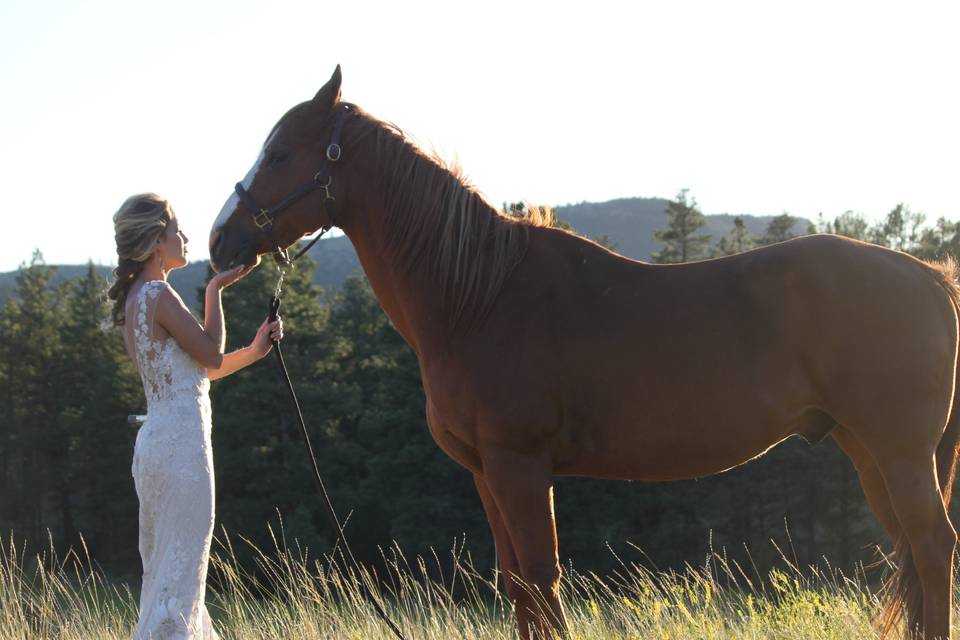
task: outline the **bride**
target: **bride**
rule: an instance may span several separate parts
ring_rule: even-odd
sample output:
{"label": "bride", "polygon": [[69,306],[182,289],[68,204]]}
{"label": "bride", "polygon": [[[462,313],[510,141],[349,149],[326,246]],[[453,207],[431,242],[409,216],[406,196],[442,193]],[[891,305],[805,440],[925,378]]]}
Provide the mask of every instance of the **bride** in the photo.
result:
{"label": "bride", "polygon": [[214,276],[206,286],[204,323],[201,327],[166,280],[169,272],[186,264],[187,241],[168,202],[155,194],[142,194],[128,198],[113,217],[118,261],[109,295],[113,301],[112,322],[123,327],[127,349],[138,366],[147,400],[148,416],[137,436],[132,467],[139,504],[139,549],[143,565],[139,621],[133,633],[133,640],[212,640],[217,638],[204,602],[206,577],[214,520],[214,482],[211,445],[211,411],[208,395],[209,381],[231,374],[264,357],[271,349],[271,340],[282,339],[282,324],[264,322],[249,347],[225,354],[225,331],[220,292],[250,271],[241,267]]}

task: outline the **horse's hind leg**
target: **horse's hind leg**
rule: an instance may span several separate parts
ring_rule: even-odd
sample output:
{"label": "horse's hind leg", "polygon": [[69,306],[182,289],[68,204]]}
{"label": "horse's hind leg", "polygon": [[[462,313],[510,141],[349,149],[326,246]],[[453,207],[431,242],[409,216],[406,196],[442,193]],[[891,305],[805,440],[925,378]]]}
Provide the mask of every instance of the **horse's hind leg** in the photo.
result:
{"label": "horse's hind leg", "polygon": [[902,529],[892,506],[883,477],[877,464],[872,455],[860,441],[853,432],[838,424],[831,433],[839,447],[847,454],[856,469],[862,489],[870,507],[875,516],[888,535],[890,542],[895,545],[901,537]]}
{"label": "horse's hind leg", "polygon": [[[920,619],[924,640],[949,640],[951,617],[952,562],[957,536],[946,511],[938,482],[933,451],[920,449],[878,452],[877,463],[883,475],[892,505],[907,540],[922,593],[922,613]],[[908,562],[908,558],[900,558],[900,562]]]}
{"label": "horse's hind leg", "polygon": [[552,486],[552,468],[548,459],[525,456],[502,450],[481,453],[483,464],[483,481],[494,501],[508,533],[516,559],[522,584],[514,582],[507,576],[508,592],[515,605],[518,627],[521,638],[548,638],[556,634],[567,637],[567,625],[559,594],[561,571],[559,560],[554,516]]}

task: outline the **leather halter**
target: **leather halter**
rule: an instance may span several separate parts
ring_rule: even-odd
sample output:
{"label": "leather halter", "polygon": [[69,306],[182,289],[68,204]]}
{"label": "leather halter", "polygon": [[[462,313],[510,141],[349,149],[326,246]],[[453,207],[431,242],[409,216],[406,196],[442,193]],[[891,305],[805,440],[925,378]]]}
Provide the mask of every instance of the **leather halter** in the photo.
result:
{"label": "leather halter", "polygon": [[[275,241],[272,236],[273,224],[277,216],[284,210],[314,191],[322,189],[325,195],[322,205],[335,199],[331,192],[333,165],[343,157],[340,142],[343,125],[347,115],[352,110],[350,104],[340,103],[333,114],[335,119],[330,141],[326,149],[325,161],[309,182],[294,190],[270,208],[261,207],[246,188],[239,181],[235,186],[235,190],[241,202],[252,211],[253,222],[266,236],[270,244],[275,247],[273,254],[279,265],[291,262],[288,255]],[[332,207],[326,207],[329,219],[334,224],[324,226],[322,231],[327,232],[336,223]],[[303,251],[296,256],[302,255]]]}

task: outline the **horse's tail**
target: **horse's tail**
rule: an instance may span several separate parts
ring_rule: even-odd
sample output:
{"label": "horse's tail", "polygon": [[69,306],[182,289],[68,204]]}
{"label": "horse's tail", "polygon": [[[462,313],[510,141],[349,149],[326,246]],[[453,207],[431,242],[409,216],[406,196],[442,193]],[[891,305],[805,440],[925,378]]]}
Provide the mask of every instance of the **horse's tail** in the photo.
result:
{"label": "horse's tail", "polygon": [[[922,591],[918,575],[906,537],[902,535],[896,546],[897,569],[886,585],[887,599],[881,617],[881,638],[885,637],[897,624],[904,617],[910,631],[918,629],[922,622]],[[959,361],[954,365],[955,386],[950,414],[946,428],[936,449],[936,471],[944,503],[948,512],[957,471],[957,463],[960,458],[960,373],[957,369]],[[944,262],[932,265],[937,280],[948,294],[960,322],[960,266],[953,258],[947,258]],[[908,632],[908,638],[914,636]]]}

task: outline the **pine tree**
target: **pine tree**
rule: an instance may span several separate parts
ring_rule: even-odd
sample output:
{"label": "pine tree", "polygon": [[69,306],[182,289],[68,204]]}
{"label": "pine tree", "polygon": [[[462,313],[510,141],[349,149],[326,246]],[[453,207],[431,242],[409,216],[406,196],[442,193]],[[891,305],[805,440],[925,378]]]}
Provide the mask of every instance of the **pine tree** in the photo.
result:
{"label": "pine tree", "polygon": [[71,510],[70,518],[83,535],[88,549],[108,569],[123,572],[137,566],[137,504],[130,468],[135,432],[126,424],[126,415],[145,409],[142,386],[132,360],[126,351],[121,329],[104,329],[110,310],[105,298],[106,284],[90,263],[85,276],[69,283],[66,292],[66,315],[62,329],[63,343],[70,346],[63,351],[64,382],[69,390],[67,406],[61,419],[70,444],[69,460],[59,479],[67,486],[62,488],[66,508]]}
{"label": "pine tree", "polygon": [[681,263],[704,258],[712,235],[696,233],[707,224],[705,218],[697,208],[696,200],[691,198],[688,203],[688,189],[683,189],[677,195],[676,200],[670,202],[665,212],[668,217],[668,225],[667,229],[654,232],[656,240],[664,244],[663,248],[652,256],[655,263]]}
{"label": "pine tree", "polygon": [[862,214],[848,210],[836,218],[832,221],[824,221],[821,212],[820,217],[820,223],[817,230],[821,233],[825,233],[839,235],[859,240],[868,240],[870,231],[869,224]]}
{"label": "pine tree", "polygon": [[883,222],[877,224],[871,231],[869,235],[872,242],[898,250],[908,252],[914,249],[921,236],[921,228],[926,216],[922,213],[912,211],[905,204],[900,203],[889,212]]}
{"label": "pine tree", "polygon": [[729,233],[720,239],[714,252],[715,256],[723,256],[732,255],[744,252],[750,249],[754,246],[754,240],[747,229],[742,217],[738,216],[733,219],[733,228]]}
{"label": "pine tree", "polygon": [[918,241],[911,252],[919,258],[927,260],[941,260],[951,255],[955,259],[960,258],[960,222],[953,222],[941,217],[932,228],[927,228],[923,230]]}
{"label": "pine tree", "polygon": [[797,222],[797,218],[786,213],[784,213],[771,219],[763,235],[757,240],[757,244],[762,245],[767,245],[785,241],[796,236],[793,230]]}
{"label": "pine tree", "polygon": [[61,328],[64,316],[63,293],[50,287],[56,268],[45,265],[41,253],[35,252],[30,264],[22,267],[18,274],[16,291],[3,310],[3,360],[8,363],[5,389],[1,392],[7,403],[6,441],[9,445],[3,489],[4,498],[0,507],[0,521],[17,531],[30,543],[38,544],[46,538],[46,529],[51,528],[56,538],[75,535],[69,512],[63,509],[64,471],[69,447],[61,418],[68,393],[63,377]]}
{"label": "pine tree", "polygon": [[13,316],[5,304],[0,313],[0,522],[7,528],[14,525],[19,507],[17,490],[19,486],[19,479],[16,474],[20,464],[20,436],[15,414],[14,391],[12,377],[17,375],[15,364],[11,356],[15,324]]}

